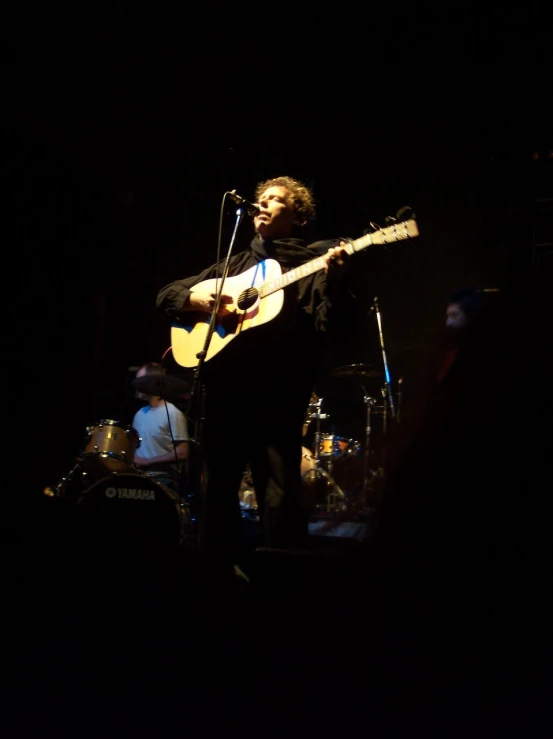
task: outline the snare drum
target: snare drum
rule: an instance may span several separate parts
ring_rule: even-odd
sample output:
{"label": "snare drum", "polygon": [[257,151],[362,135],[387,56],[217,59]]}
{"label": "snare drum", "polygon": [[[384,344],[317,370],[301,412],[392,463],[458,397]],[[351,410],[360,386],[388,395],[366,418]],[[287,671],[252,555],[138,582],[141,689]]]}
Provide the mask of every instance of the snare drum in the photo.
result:
{"label": "snare drum", "polygon": [[104,477],[106,474],[127,472],[131,471],[136,449],[140,446],[141,440],[136,430],[130,425],[124,425],[117,421],[109,419],[102,419],[94,426],[87,428],[88,436],[88,442],[82,455],[82,461],[85,471],[96,476]]}
{"label": "snare drum", "polygon": [[323,435],[319,444],[319,453],[320,457],[338,457],[347,452],[351,444],[356,443],[351,439],[347,439],[347,438],[334,435]]}

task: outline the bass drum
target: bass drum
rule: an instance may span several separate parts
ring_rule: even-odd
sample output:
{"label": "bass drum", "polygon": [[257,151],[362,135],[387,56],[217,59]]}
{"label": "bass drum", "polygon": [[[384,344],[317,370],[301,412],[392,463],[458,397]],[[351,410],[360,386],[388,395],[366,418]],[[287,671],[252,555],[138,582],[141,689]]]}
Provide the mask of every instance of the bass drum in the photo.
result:
{"label": "bass drum", "polygon": [[305,446],[302,450],[301,472],[302,476],[302,494],[303,504],[309,509],[324,501],[329,492],[329,484],[324,474],[317,474],[316,461],[315,457]]}
{"label": "bass drum", "polygon": [[302,456],[300,469],[301,471],[302,478],[305,478],[315,467],[316,461],[314,456],[310,450],[305,447],[302,447]]}
{"label": "bass drum", "polygon": [[150,542],[169,545],[180,543],[182,531],[182,515],[177,497],[171,490],[143,474],[114,474],[95,483],[83,493],[77,502],[78,509],[102,540],[106,537],[112,537],[121,542],[137,541],[143,543]]}

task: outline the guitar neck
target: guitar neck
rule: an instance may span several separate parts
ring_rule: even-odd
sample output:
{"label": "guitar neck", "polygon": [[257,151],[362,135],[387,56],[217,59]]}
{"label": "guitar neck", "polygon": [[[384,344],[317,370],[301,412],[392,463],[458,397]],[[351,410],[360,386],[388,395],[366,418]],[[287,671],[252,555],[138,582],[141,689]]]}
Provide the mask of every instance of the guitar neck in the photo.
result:
{"label": "guitar neck", "polygon": [[[415,221],[411,219],[363,236],[358,239],[349,241],[343,249],[350,255],[360,251],[372,245],[382,245],[406,239],[418,235],[418,229]],[[321,255],[281,275],[277,278],[262,284],[258,289],[260,297],[265,297],[301,279],[325,268],[325,263]]]}

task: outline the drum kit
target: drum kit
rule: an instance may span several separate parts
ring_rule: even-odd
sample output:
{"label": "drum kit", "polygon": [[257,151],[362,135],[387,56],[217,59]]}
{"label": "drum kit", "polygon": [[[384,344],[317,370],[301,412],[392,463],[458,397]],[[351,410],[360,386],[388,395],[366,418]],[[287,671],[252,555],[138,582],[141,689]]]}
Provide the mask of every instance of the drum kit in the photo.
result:
{"label": "drum kit", "polygon": [[[384,477],[384,467],[380,464],[374,465],[372,442],[372,415],[380,415],[382,433],[386,431],[390,409],[389,397],[385,386],[379,391],[382,397],[380,401],[368,392],[366,387],[367,381],[381,381],[384,377],[383,373],[376,371],[371,365],[353,364],[339,367],[330,374],[335,378],[356,378],[363,386],[366,421],[364,440],[323,432],[322,423],[331,419],[330,414],[323,412],[324,399],[312,393],[303,425],[302,435],[305,439],[312,422],[316,423],[312,449],[302,446],[301,473],[304,505],[314,514],[349,514],[357,516],[373,512],[380,501]],[[244,474],[239,492],[239,498],[243,518],[254,519],[258,508],[251,474],[248,468]]]}
{"label": "drum kit", "polygon": [[[64,498],[76,503],[79,509],[97,514],[118,522],[122,531],[139,530],[152,533],[165,525],[168,540],[192,540],[194,519],[188,502],[180,500],[179,495],[142,471],[133,461],[142,441],[133,426],[114,419],[106,418],[86,427],[86,440],[72,467],[55,488],[44,488],[44,495]],[[337,378],[355,378],[363,386],[366,415],[365,437],[363,441],[324,431],[323,424],[332,417],[323,411],[324,399],[312,393],[304,421],[302,434],[305,440],[311,426],[315,421],[315,431],[311,447],[302,446],[300,470],[304,504],[312,513],[357,515],[374,511],[380,499],[384,473],[382,466],[373,464],[371,434],[373,413],[382,417],[381,429],[385,432],[391,405],[386,384],[381,389],[381,402],[367,392],[365,381],[382,380],[384,376],[370,365],[353,364],[336,368],[330,375]],[[145,377],[133,382],[136,390],[148,394],[168,392],[173,396],[182,394],[184,386],[176,377]],[[249,467],[244,473],[238,494],[242,518],[258,521],[258,505]],[[152,381],[164,383],[164,388],[150,386]]]}
{"label": "drum kit", "polygon": [[101,419],[95,424],[86,427],[86,439],[84,447],[69,471],[54,488],[46,487],[43,492],[47,497],[59,497],[74,503],[78,509],[101,525],[103,533],[108,528],[127,540],[132,536],[143,539],[150,538],[168,543],[178,543],[185,539],[191,524],[188,508],[171,489],[143,472],[134,463],[135,454],[141,443],[141,438],[132,426],[113,419]]}
{"label": "drum kit", "polygon": [[[143,537],[154,536],[166,543],[186,541],[192,537],[192,518],[187,501],[181,500],[179,495],[156,478],[144,472],[134,462],[136,452],[140,447],[142,440],[133,426],[111,418],[104,418],[86,428],[86,438],[82,449],[69,471],[54,488],[48,487],[43,491],[46,496],[63,498],[75,504],[79,511],[84,511],[113,530],[118,530],[125,539],[132,533]],[[186,394],[190,387],[187,380],[169,375],[149,375],[133,379],[132,384],[135,390],[145,396],[160,395],[171,401]]]}

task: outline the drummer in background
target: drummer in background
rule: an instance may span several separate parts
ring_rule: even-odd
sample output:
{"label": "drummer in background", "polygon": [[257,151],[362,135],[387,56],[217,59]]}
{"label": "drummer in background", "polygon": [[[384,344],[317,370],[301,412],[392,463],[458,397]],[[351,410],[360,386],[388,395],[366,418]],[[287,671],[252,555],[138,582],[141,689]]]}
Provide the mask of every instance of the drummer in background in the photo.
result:
{"label": "drummer in background", "polygon": [[[145,474],[177,494],[183,489],[182,479],[187,477],[187,467],[190,451],[189,437],[186,415],[172,403],[164,399],[159,395],[152,395],[137,391],[136,397],[147,403],[135,413],[132,424],[138,433],[141,440],[139,454],[135,454],[134,463]],[[136,374],[136,379],[146,376],[157,376],[166,374],[164,368],[157,362],[148,362],[139,368]]]}

